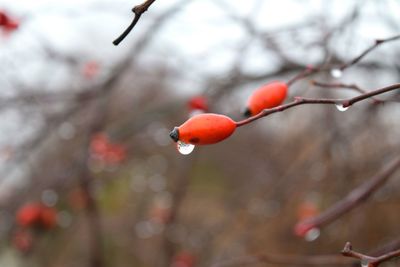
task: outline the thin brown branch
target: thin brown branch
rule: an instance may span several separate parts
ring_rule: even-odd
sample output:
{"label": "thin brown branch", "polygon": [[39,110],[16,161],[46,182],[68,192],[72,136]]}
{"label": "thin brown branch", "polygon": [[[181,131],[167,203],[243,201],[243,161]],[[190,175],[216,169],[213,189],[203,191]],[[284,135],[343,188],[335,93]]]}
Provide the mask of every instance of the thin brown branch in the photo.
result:
{"label": "thin brown branch", "polygon": [[109,96],[112,90],[107,90],[103,97],[99,99],[94,107],[95,112],[95,116],[89,124],[87,131],[85,140],[84,153],[83,152],[77,163],[79,168],[77,173],[81,189],[85,194],[87,198],[87,202],[85,208],[85,213],[87,218],[89,242],[89,267],[102,267],[107,265],[104,259],[103,246],[103,237],[101,221],[101,213],[96,199],[92,193],[92,189],[94,178],[88,166],[89,152],[90,141],[93,135],[101,130],[104,126],[107,110],[107,106],[109,102]]}
{"label": "thin brown branch", "polygon": [[400,88],[400,82],[392,85],[371,91],[367,93],[351,98],[345,99],[325,99],[321,98],[317,99],[299,97],[295,97],[295,100],[287,104],[278,106],[274,108],[269,109],[265,109],[256,115],[238,122],[236,122],[237,127],[243,126],[261,118],[268,116],[274,113],[281,112],[287,109],[291,108],[295,106],[309,104],[326,104],[339,105],[343,107],[343,108],[347,108],[356,103],[374,96],[382,94],[390,91],[395,90]]}
{"label": "thin brown branch", "polygon": [[366,91],[360,88],[358,85],[354,84],[335,83],[327,83],[321,82],[314,80],[312,80],[310,81],[311,85],[312,85],[325,88],[340,88],[349,89],[353,90],[362,94],[366,93]]}
{"label": "thin brown branch", "polygon": [[[186,195],[190,184],[190,172],[192,172],[195,165],[198,157],[198,153],[196,153],[193,158],[191,158],[189,162],[186,161],[187,164],[183,165],[175,183],[175,187],[172,191],[173,198],[170,210],[170,216],[168,221],[166,225],[165,224],[166,228],[169,228],[178,223],[179,223],[178,219],[180,210],[184,201]],[[165,262],[165,266],[173,266],[173,257],[176,252],[177,247],[168,237],[166,232],[162,237],[162,250],[164,251],[166,260]]]}
{"label": "thin brown branch", "polygon": [[287,83],[288,86],[290,86],[296,82],[297,81],[309,76],[310,75],[318,71],[319,70],[312,67],[307,67],[306,69],[299,73],[295,76],[290,79]]}
{"label": "thin brown branch", "polygon": [[64,102],[81,103],[101,97],[103,93],[108,88],[104,87],[95,87],[85,91],[73,93],[67,92],[32,92],[26,93],[12,97],[6,98],[0,98],[0,109],[8,108],[8,107],[22,104],[26,105],[30,104],[37,105],[38,100],[41,103],[45,102],[51,104],[57,104],[62,101]]}
{"label": "thin brown branch", "polygon": [[147,11],[150,6],[156,1],[154,0],[146,0],[146,1],[139,5],[135,6],[132,10],[132,11],[135,15],[133,20],[132,22],[124,32],[116,39],[113,42],[114,45],[117,45],[126,38],[126,37],[131,31],[135,26],[139,20],[142,14]]}
{"label": "thin brown branch", "polygon": [[[336,88],[347,89],[355,91],[361,94],[364,94],[368,92],[357,85],[355,84],[335,83],[327,83],[321,82],[314,80],[312,80],[310,81],[311,85],[326,88]],[[374,98],[370,98],[374,101],[372,102],[376,103],[376,104],[384,102],[384,101]]]}
{"label": "thin brown branch", "polygon": [[256,264],[263,263],[274,265],[286,265],[307,266],[314,265],[318,266],[323,265],[348,265],[353,262],[338,255],[312,255],[308,256],[302,255],[275,255],[259,254],[259,255],[239,257],[234,259],[218,262],[212,265],[212,267],[240,266],[248,266],[252,264]]}
{"label": "thin brown branch", "polygon": [[354,65],[358,62],[368,54],[379,46],[384,43],[386,43],[400,39],[400,35],[396,35],[394,36],[389,38],[383,39],[376,39],[374,44],[361,53],[360,55],[356,57],[352,60],[346,63],[343,64],[338,68],[343,71],[343,70],[348,68]]}
{"label": "thin brown branch", "polygon": [[361,261],[361,265],[367,267],[377,267],[384,262],[400,256],[400,250],[398,250],[392,251],[377,257],[368,256],[358,252],[354,251],[350,242],[346,242],[344,249],[342,251],[342,255],[346,257],[349,257],[358,259]]}
{"label": "thin brown branch", "polygon": [[368,98],[373,96],[382,94],[400,88],[400,84],[398,83],[391,85],[383,88],[372,91],[369,92],[355,97],[349,100],[348,103],[343,103],[343,105],[344,107],[348,107],[353,104]]}
{"label": "thin brown branch", "polygon": [[[356,64],[363,58],[372,51],[376,49],[379,46],[385,43],[386,43],[400,39],[400,35],[396,35],[389,38],[383,39],[376,39],[374,45],[373,45],[369,47],[365,50],[358,56],[351,60],[345,63],[344,63],[338,67],[338,70],[342,71]],[[287,82],[289,86],[296,82],[309,76],[315,73],[317,73],[323,71],[330,71],[332,68],[332,66],[325,63],[321,65],[309,68],[306,69],[301,72],[295,76],[293,77]]]}
{"label": "thin brown branch", "polygon": [[305,231],[317,227],[321,227],[322,225],[326,225],[334,221],[340,217],[344,214],[350,211],[359,205],[366,200],[386,182],[396,171],[400,166],[400,156],[399,156],[385,166],[374,176],[353,190],[344,198],[322,213],[316,216],[299,222],[296,227]]}
{"label": "thin brown branch", "polygon": [[375,256],[388,253],[389,252],[399,249],[400,249],[400,239],[399,237],[395,239],[386,244],[375,249],[369,252],[370,255]]}

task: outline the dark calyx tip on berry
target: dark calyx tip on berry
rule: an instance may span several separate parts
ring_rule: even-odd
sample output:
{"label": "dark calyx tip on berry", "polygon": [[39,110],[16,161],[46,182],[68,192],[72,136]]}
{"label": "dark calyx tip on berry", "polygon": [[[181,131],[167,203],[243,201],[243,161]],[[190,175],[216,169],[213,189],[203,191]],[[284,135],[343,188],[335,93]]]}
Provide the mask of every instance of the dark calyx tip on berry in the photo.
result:
{"label": "dark calyx tip on berry", "polygon": [[174,129],[170,132],[170,136],[176,143],[179,139],[179,131],[178,127],[174,127]]}
{"label": "dark calyx tip on berry", "polygon": [[251,112],[249,108],[246,108],[243,113],[244,117],[246,117],[247,118],[252,116]]}

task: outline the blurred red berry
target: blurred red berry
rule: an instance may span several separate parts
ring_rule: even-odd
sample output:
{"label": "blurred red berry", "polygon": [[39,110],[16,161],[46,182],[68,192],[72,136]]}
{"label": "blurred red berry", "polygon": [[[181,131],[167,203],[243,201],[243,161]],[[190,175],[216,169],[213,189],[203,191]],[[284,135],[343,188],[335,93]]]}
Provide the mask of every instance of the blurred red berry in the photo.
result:
{"label": "blurred red berry", "polygon": [[149,215],[151,220],[160,224],[167,224],[171,217],[171,211],[169,208],[165,207],[158,206],[154,206],[150,211],[150,215]]}
{"label": "blurred red berry", "polygon": [[125,160],[126,156],[126,150],[124,146],[120,144],[115,143],[111,143],[107,136],[104,134],[96,134],[92,139],[90,146],[91,155],[95,158],[110,164],[117,164]]}
{"label": "blurred red berry", "polygon": [[5,11],[0,11],[0,27],[7,33],[9,33],[15,31],[19,26],[19,21],[10,17]]}
{"label": "blurred red berry", "polygon": [[319,212],[319,210],[317,206],[314,202],[310,201],[304,201],[298,206],[297,215],[298,219],[298,223],[295,225],[294,230],[295,235],[302,237],[304,237],[309,231],[315,227],[316,226],[307,222],[307,219],[309,219],[316,216]]}
{"label": "blurred red berry", "polygon": [[121,145],[117,144],[109,144],[108,147],[107,151],[104,158],[106,162],[113,164],[119,163],[123,161],[126,157],[126,152],[125,148]]}
{"label": "blurred red berry", "polygon": [[0,26],[2,26],[6,24],[8,20],[8,17],[4,11],[0,11]]}
{"label": "blurred red berry", "polygon": [[309,64],[305,66],[307,67],[305,68],[309,71],[315,70],[313,69],[315,68],[314,65],[310,64]]}
{"label": "blurred red berry", "polygon": [[172,267],[193,267],[195,263],[196,259],[194,255],[191,253],[187,251],[182,251],[175,255],[175,256],[173,260]]}
{"label": "blurred red berry", "polygon": [[83,67],[82,74],[83,72],[84,77],[88,79],[92,79],[99,73],[100,67],[99,63],[95,61],[88,61]]}
{"label": "blurred red berry", "polygon": [[200,110],[204,112],[206,112],[208,111],[208,107],[207,98],[203,96],[194,96],[196,97],[192,97],[188,102],[188,108],[190,112],[194,110]]}
{"label": "blurred red berry", "polygon": [[13,234],[12,241],[14,247],[20,251],[25,253],[31,250],[33,243],[33,236],[31,232],[27,230],[23,229],[19,229]]}
{"label": "blurred red berry", "polygon": [[315,225],[310,223],[302,222],[300,222],[296,224],[294,228],[294,234],[297,236],[302,237],[306,236],[307,233],[311,230],[315,228]]}
{"label": "blurred red berry", "polygon": [[18,211],[16,216],[17,224],[25,228],[35,227],[45,229],[50,229],[55,227],[57,214],[56,209],[52,208],[46,206],[41,203],[28,203],[21,207]]}
{"label": "blurred red berry", "polygon": [[33,226],[39,222],[40,221],[41,205],[40,203],[28,203],[21,207],[18,211],[16,217],[17,222],[20,226],[27,227]]}
{"label": "blurred red berry", "polygon": [[57,222],[57,212],[54,208],[50,207],[43,206],[41,207],[40,220],[40,226],[45,229],[51,229],[55,227]]}
{"label": "blurred red berry", "polygon": [[4,28],[6,32],[11,32],[17,30],[19,27],[19,22],[17,21],[9,21],[5,26],[4,24]]}
{"label": "blurred red berry", "polygon": [[99,133],[101,134],[96,134],[96,135],[92,137],[90,145],[90,150],[93,154],[100,155],[105,154],[107,150],[108,146],[108,138],[105,134]]}
{"label": "blurred red berry", "polygon": [[297,215],[299,221],[310,218],[316,216],[319,212],[319,210],[317,206],[314,202],[306,201],[302,203],[301,203],[298,208]]}

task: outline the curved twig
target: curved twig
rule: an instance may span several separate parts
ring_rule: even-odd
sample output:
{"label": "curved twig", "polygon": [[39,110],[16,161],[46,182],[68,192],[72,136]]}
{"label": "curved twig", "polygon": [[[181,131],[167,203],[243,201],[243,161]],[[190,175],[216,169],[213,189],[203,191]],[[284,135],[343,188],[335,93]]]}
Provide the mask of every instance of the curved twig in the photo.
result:
{"label": "curved twig", "polygon": [[394,258],[400,256],[400,250],[398,250],[392,251],[377,257],[368,256],[358,252],[354,251],[353,252],[352,246],[350,242],[346,242],[344,249],[342,251],[342,255],[348,257],[359,259],[361,262],[362,266],[369,267],[377,267],[382,263]]}
{"label": "curved twig", "polygon": [[156,1],[154,0],[148,0],[143,3],[134,7],[132,10],[132,11],[135,15],[133,20],[132,22],[127,28],[118,38],[113,41],[113,44],[117,46],[120,42],[124,40],[126,37],[131,31],[135,26],[139,20],[142,14],[147,11],[147,9]]}
{"label": "curved twig", "polygon": [[[374,44],[363,51],[360,55],[345,63],[344,63],[337,68],[340,72],[356,64],[368,54],[379,46],[385,43],[386,43],[400,39],[400,35],[396,35],[385,39],[376,39]],[[289,86],[300,80],[309,76],[315,73],[323,71],[328,71],[332,69],[332,66],[325,64],[318,66],[313,66],[307,67],[307,68],[290,79],[287,83]]]}
{"label": "curved twig", "polygon": [[358,56],[356,57],[352,60],[346,63],[343,64],[338,68],[343,71],[344,69],[348,68],[353,65],[354,65],[367,55],[369,53],[375,49],[379,46],[384,43],[386,43],[400,39],[400,35],[396,35],[389,38],[383,39],[376,39],[374,45],[371,46],[364,51]]}
{"label": "curved twig", "polygon": [[344,214],[348,212],[356,207],[364,201],[385,183],[398,168],[400,168],[400,155],[398,157],[385,166],[374,176],[353,190],[344,198],[322,213],[314,217],[306,219],[300,222],[296,225],[296,229],[301,229],[302,232],[306,232],[311,229],[317,227],[328,224],[334,221]]}

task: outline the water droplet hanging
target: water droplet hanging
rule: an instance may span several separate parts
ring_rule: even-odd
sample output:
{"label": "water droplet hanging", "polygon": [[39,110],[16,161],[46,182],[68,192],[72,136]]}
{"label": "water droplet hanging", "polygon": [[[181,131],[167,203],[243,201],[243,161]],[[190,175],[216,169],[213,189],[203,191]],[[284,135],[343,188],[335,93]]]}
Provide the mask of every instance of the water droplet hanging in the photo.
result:
{"label": "water droplet hanging", "polygon": [[180,153],[184,155],[188,155],[189,154],[194,150],[195,146],[195,145],[185,143],[181,141],[177,141],[177,148]]}

